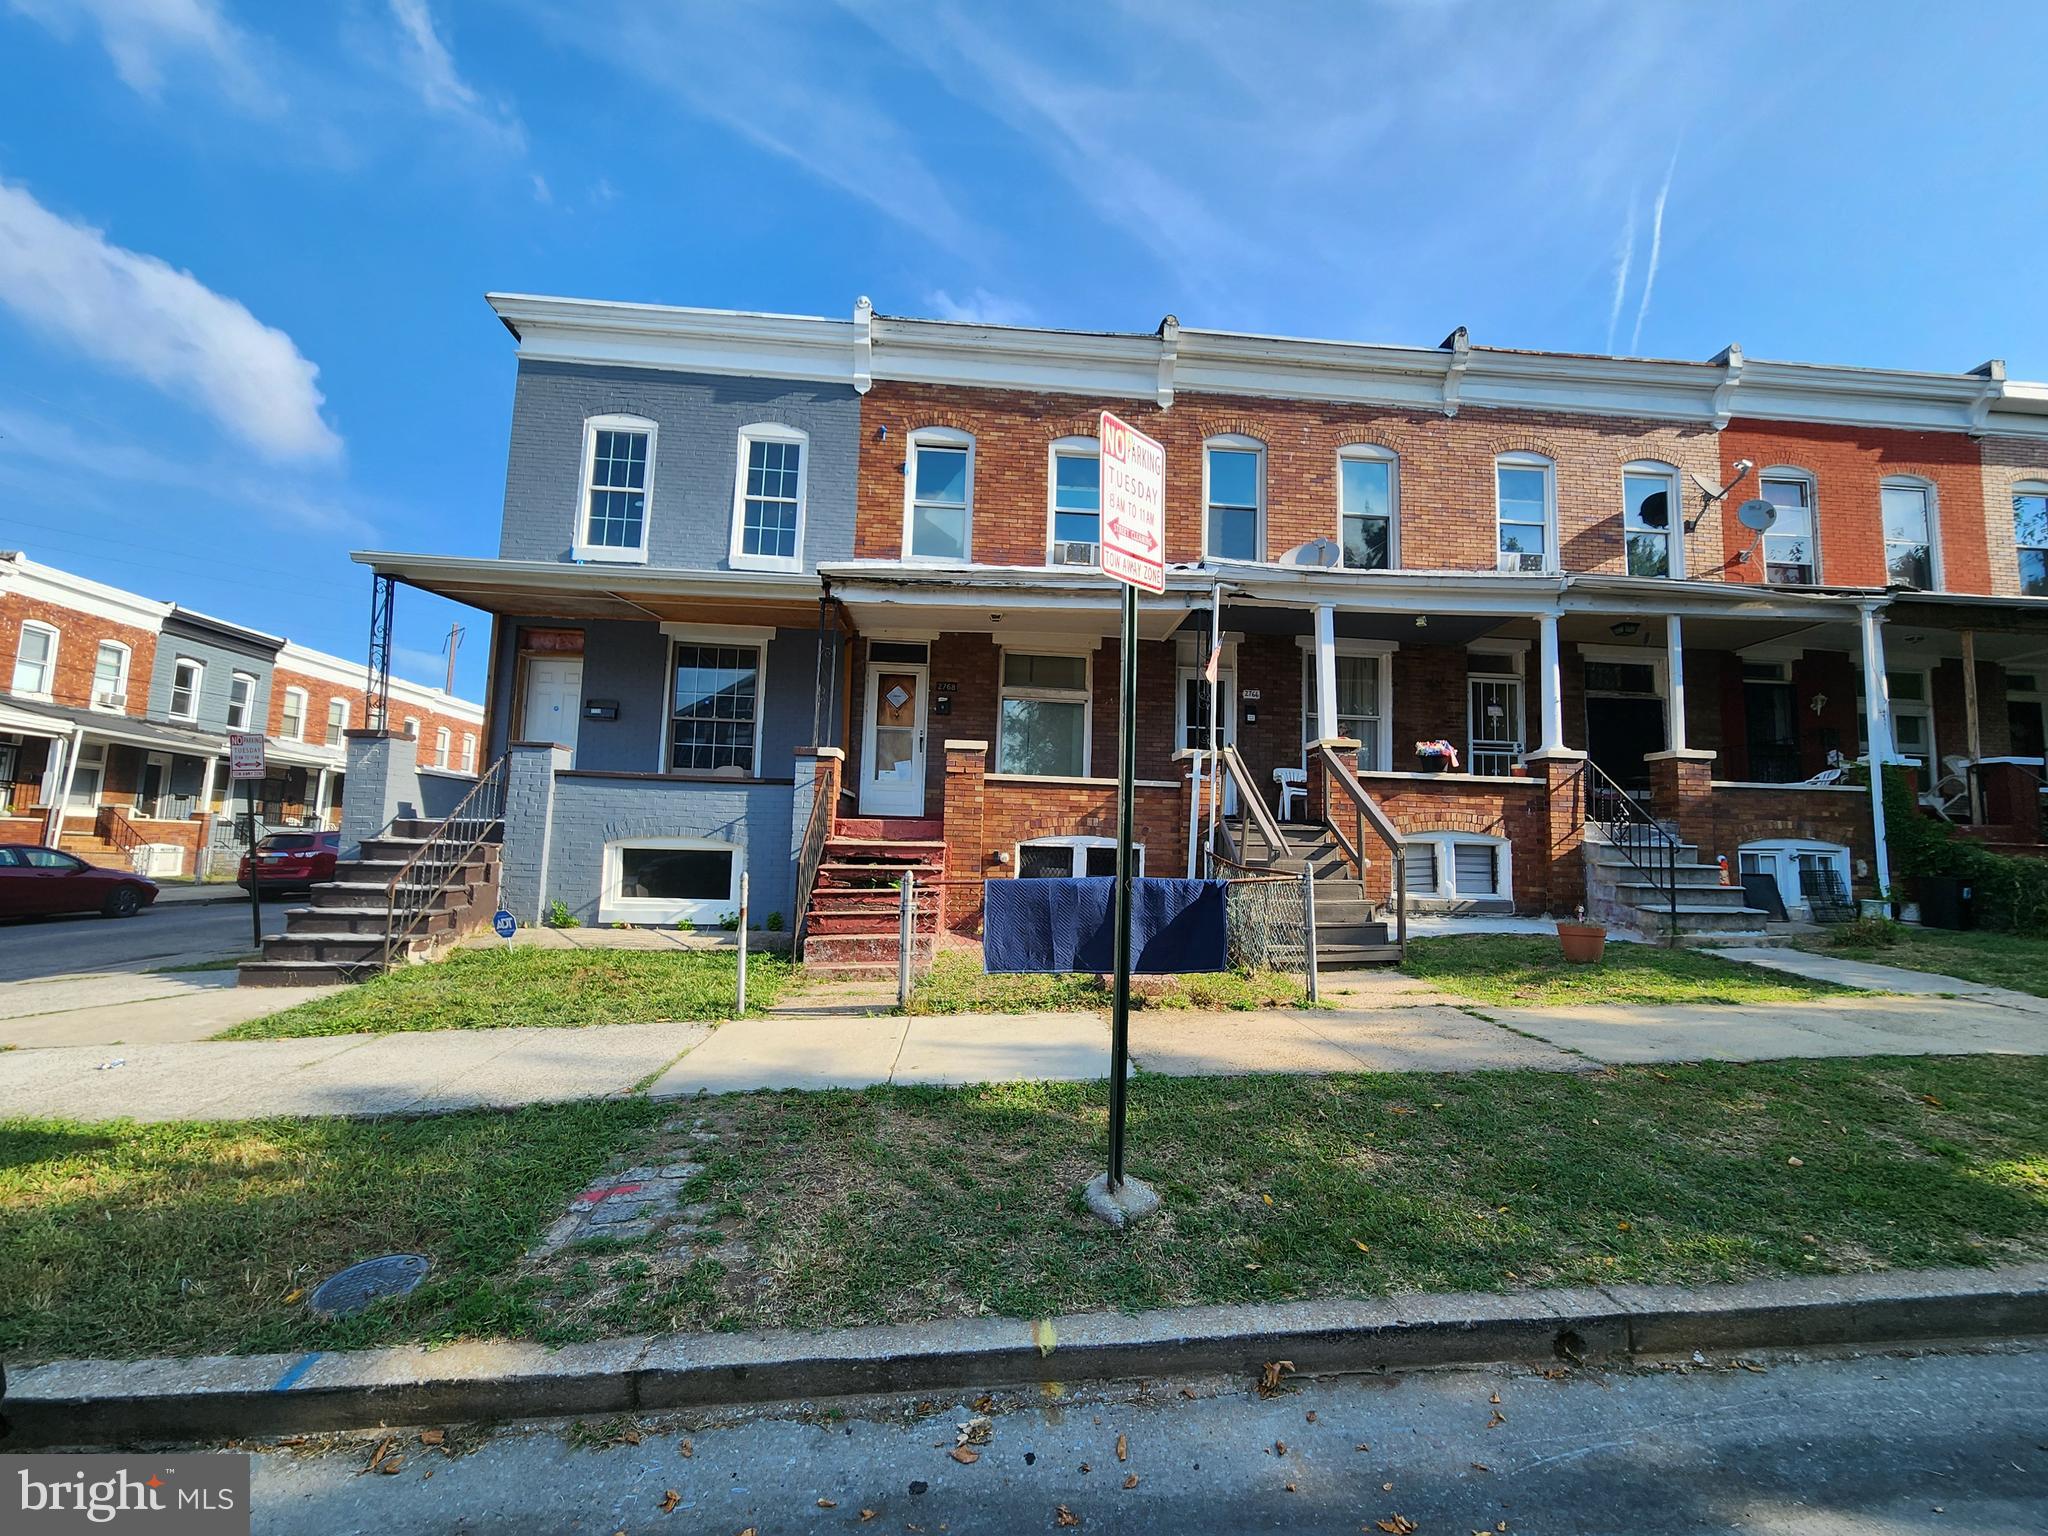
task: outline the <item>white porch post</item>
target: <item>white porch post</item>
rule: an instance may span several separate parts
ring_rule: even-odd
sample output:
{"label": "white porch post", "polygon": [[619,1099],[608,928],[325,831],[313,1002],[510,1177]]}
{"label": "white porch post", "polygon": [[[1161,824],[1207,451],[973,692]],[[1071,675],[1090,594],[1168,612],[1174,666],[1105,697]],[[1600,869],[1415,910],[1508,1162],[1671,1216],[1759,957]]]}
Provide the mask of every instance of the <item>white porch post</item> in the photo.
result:
{"label": "white porch post", "polygon": [[1538,678],[1540,743],[1538,750],[1547,754],[1563,750],[1562,730],[1561,671],[1558,613],[1544,613],[1537,616],[1539,628]]}
{"label": "white porch post", "polygon": [[316,782],[314,806],[314,819],[316,826],[324,827],[328,803],[330,780],[330,770],[322,765],[318,770]]}
{"label": "white porch post", "polygon": [[1683,654],[1682,621],[1675,612],[1666,617],[1666,636],[1668,679],[1667,746],[1674,754],[1686,751],[1686,708]]}
{"label": "white porch post", "polygon": [[203,881],[211,875],[214,812],[212,804],[215,779],[219,758],[210,755],[205,758],[199,804],[203,832],[195,861],[195,877]]}
{"label": "white porch post", "polygon": [[1973,822],[1983,822],[1979,772],[1976,766],[1983,756],[1974,631],[1965,630],[1960,633],[1966,724],[1966,745],[1971,766],[1966,770],[1970,815]]}
{"label": "white porch post", "polygon": [[1891,885],[1885,815],[1882,768],[1894,758],[1886,673],[1881,632],[1882,617],[1875,602],[1860,605],[1860,636],[1864,679],[1865,715],[1873,825],[1874,877],[1880,891],[1889,894]]}
{"label": "white porch post", "polygon": [[1317,740],[1333,740],[1339,736],[1336,661],[1334,630],[1334,607],[1330,604],[1320,604],[1315,611],[1315,637],[1317,729]]}
{"label": "white porch post", "polygon": [[65,821],[68,814],[68,804],[75,780],[77,762],[82,750],[85,729],[80,726],[75,728],[66,746],[62,778],[56,802],[56,809],[51,832],[52,846],[60,845]]}

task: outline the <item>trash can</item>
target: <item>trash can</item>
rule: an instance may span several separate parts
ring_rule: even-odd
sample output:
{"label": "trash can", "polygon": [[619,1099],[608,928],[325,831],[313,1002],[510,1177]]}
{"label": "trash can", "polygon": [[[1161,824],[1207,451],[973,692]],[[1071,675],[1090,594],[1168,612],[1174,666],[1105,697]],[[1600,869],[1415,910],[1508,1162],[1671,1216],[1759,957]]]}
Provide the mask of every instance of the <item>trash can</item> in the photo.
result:
{"label": "trash can", "polygon": [[1951,930],[1961,930],[1974,928],[1974,902],[1972,885],[1960,877],[1934,877],[1920,876],[1915,881],[1922,926]]}

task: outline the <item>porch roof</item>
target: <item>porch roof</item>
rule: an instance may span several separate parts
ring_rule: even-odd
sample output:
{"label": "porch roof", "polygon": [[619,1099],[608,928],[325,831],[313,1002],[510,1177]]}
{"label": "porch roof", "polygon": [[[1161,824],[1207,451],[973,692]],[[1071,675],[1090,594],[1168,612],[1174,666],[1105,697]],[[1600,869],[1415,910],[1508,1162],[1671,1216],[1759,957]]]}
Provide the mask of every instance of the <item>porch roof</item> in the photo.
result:
{"label": "porch roof", "polygon": [[225,738],[208,733],[104,711],[10,699],[0,704],[0,729],[53,738],[68,736],[81,726],[87,734],[120,744],[201,757],[221,755],[226,749]]}
{"label": "porch roof", "polygon": [[355,550],[350,558],[379,574],[496,615],[558,619],[620,618],[659,621],[706,620],[797,627],[816,625],[821,588],[817,577],[807,572],[735,572],[647,566],[486,558]]}

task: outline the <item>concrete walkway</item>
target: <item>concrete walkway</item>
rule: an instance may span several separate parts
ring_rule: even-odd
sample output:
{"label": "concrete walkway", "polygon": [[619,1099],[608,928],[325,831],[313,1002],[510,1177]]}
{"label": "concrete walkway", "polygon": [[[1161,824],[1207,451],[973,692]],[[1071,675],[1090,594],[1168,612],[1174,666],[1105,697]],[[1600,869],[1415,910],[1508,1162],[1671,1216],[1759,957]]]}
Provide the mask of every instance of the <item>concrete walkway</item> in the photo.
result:
{"label": "concrete walkway", "polygon": [[1921,996],[1929,995],[1963,997],[2031,1013],[2048,1015],[2048,998],[1945,975],[1782,948],[1747,947],[1718,949],[1720,957],[1808,978],[1875,991]]}

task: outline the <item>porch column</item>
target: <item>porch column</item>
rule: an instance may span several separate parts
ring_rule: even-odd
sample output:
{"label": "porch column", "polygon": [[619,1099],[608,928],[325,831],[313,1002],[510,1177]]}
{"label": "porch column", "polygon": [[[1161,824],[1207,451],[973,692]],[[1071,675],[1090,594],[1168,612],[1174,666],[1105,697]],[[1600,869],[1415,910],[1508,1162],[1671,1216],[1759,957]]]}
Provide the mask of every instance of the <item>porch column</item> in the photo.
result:
{"label": "porch column", "polygon": [[[988,746],[986,740],[950,739],[944,742],[945,768],[942,809],[946,877],[950,880],[974,880],[987,877],[989,850],[985,842],[984,809]],[[971,884],[946,886],[940,908],[941,920],[947,927],[970,931],[981,914],[980,888]]]}
{"label": "porch column", "polygon": [[212,803],[215,776],[219,760],[211,754],[203,759],[204,766],[198,807],[201,826],[195,859],[195,877],[203,881],[211,874],[214,818]]}
{"label": "porch column", "polygon": [[323,765],[317,772],[313,809],[314,813],[313,819],[316,825],[324,827],[328,803],[330,776],[330,770]]}
{"label": "porch column", "polygon": [[1715,752],[1689,749],[1686,744],[1682,621],[1677,614],[1666,616],[1667,672],[1667,749],[1644,757],[1651,774],[1652,800],[1658,813],[1676,822],[1681,838],[1711,856],[1714,833],[1711,796],[1711,765],[1716,756]]}
{"label": "porch column", "polygon": [[1966,772],[1970,813],[1973,822],[1982,823],[1986,818],[1983,802],[1982,777],[1975,766],[1983,757],[1974,631],[1964,630],[1960,635],[1964,689],[1967,752],[1972,766]]}
{"label": "porch column", "polygon": [[1321,604],[1315,609],[1314,628],[1316,671],[1317,740],[1332,740],[1339,736],[1337,697],[1336,655],[1334,645],[1334,607],[1330,604]]}
{"label": "porch column", "polygon": [[[63,771],[54,808],[51,812],[47,840],[50,846],[60,846],[64,823],[68,810],[68,801],[73,788],[77,763],[82,751],[85,729],[81,726],[76,728],[64,746]],[[102,784],[106,769],[102,764]]]}
{"label": "porch column", "polygon": [[1538,673],[1540,752],[1553,753],[1563,750],[1562,729],[1561,674],[1559,634],[1559,616],[1555,613],[1538,614],[1539,636]]}
{"label": "porch column", "polygon": [[1866,735],[1868,740],[1873,829],[1874,881],[1880,892],[1890,892],[1891,884],[1885,814],[1882,767],[1895,756],[1891,735],[1889,704],[1881,629],[1883,618],[1875,602],[1860,604],[1860,634],[1864,681]]}
{"label": "porch column", "polygon": [[1683,653],[1682,620],[1676,613],[1666,617],[1667,668],[1668,672],[1667,747],[1673,753],[1686,750],[1686,706]]}

